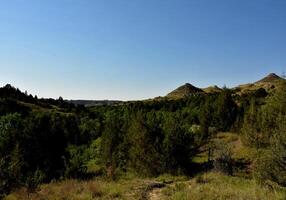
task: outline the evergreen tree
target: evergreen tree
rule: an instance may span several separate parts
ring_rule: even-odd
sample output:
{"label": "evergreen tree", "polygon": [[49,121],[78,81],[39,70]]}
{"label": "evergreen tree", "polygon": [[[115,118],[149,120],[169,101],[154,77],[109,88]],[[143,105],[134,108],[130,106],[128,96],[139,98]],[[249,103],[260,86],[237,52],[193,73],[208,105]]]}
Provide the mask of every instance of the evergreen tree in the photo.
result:
{"label": "evergreen tree", "polygon": [[277,119],[280,123],[279,127],[276,131],[271,144],[269,148],[261,153],[256,164],[256,172],[255,170],[256,179],[263,183],[267,182],[267,180],[273,181],[283,186],[286,186],[286,131],[286,116],[284,116],[279,119]]}
{"label": "evergreen tree", "polygon": [[151,175],[155,175],[161,172],[162,165],[161,160],[161,153],[160,142],[161,142],[157,136],[158,132],[152,131],[153,128],[148,126],[146,122],[146,117],[140,112],[138,112],[135,117],[130,126],[128,132],[128,136],[130,145],[129,154],[129,165],[138,172],[142,175],[150,176]]}
{"label": "evergreen tree", "polygon": [[224,131],[228,131],[236,120],[237,109],[237,105],[236,104],[233,100],[231,95],[231,91],[227,89],[224,89],[219,95],[215,103],[215,126],[216,126],[218,130]]}
{"label": "evergreen tree", "polygon": [[194,156],[195,151],[194,136],[189,132],[184,129],[180,119],[173,115],[167,115],[164,120],[163,126],[163,130],[165,135],[164,143],[164,164],[167,172],[175,173],[181,170],[186,171],[190,164],[193,154]]}
{"label": "evergreen tree", "polygon": [[[124,145],[124,137],[122,129],[122,122],[120,117],[120,113],[117,111],[111,111],[113,112],[108,112],[106,118],[105,123],[104,130],[102,134],[102,159],[104,166],[105,164],[107,174],[112,178],[115,178],[116,172],[118,170],[124,166],[126,166],[126,162],[127,154],[126,149],[121,147]],[[118,159],[119,157],[123,157],[125,159]]]}
{"label": "evergreen tree", "polygon": [[250,105],[249,109],[246,113],[244,117],[244,121],[242,129],[242,140],[246,145],[251,146],[257,147],[261,147],[263,143],[262,136],[260,129],[260,124],[258,110],[255,100],[256,99],[252,99]]}
{"label": "evergreen tree", "polygon": [[211,101],[207,98],[204,103],[201,110],[200,115],[200,130],[202,137],[202,141],[206,141],[207,138],[208,140],[209,134],[209,128],[211,124],[212,120],[212,108],[210,102]]}

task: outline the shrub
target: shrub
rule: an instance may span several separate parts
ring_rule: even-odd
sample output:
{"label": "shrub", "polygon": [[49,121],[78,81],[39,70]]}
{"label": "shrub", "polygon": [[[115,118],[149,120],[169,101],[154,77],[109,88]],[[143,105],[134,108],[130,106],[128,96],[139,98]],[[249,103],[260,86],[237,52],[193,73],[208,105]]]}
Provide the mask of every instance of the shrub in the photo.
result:
{"label": "shrub", "polygon": [[26,182],[27,191],[28,193],[32,193],[35,192],[38,187],[43,181],[45,176],[43,172],[39,170],[36,170],[35,172],[27,177]]}
{"label": "shrub", "polygon": [[229,144],[228,144],[224,142],[218,142],[215,146],[215,150],[214,169],[220,172],[224,173],[228,175],[232,175],[233,173],[233,165],[232,150]]}
{"label": "shrub", "polygon": [[279,129],[273,139],[273,142],[268,150],[261,152],[259,157],[257,160],[256,164],[255,177],[260,183],[264,183],[269,180],[278,183],[279,185],[286,186],[286,170],[285,172],[286,166],[286,138],[285,134],[286,126],[285,120],[283,123],[282,121]]}
{"label": "shrub", "polygon": [[69,156],[66,162],[66,166],[65,175],[67,177],[75,178],[79,178],[86,174],[87,170],[86,164],[88,159],[84,154],[85,148],[84,146],[74,146],[72,145],[67,148],[67,149]]}

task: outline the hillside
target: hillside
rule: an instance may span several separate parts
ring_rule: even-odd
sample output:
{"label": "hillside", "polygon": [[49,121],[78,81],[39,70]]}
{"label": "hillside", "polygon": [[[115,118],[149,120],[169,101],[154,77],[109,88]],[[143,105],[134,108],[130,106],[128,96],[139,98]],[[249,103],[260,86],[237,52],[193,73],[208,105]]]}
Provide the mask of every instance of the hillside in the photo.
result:
{"label": "hillside", "polygon": [[[241,95],[252,93],[260,89],[263,89],[268,93],[272,92],[276,88],[280,87],[281,83],[285,80],[284,79],[274,73],[269,74],[263,78],[257,81],[252,83],[242,84],[233,88],[230,88],[234,93],[240,96]],[[204,88],[199,88],[192,85],[188,83],[186,83],[166,95],[166,98],[173,99],[183,98],[191,96],[197,94],[201,94],[205,93],[210,94],[219,93],[223,90],[222,89],[215,85]]]}
{"label": "hillside", "polygon": [[188,83],[185,84],[179,87],[173,91],[166,95],[168,96],[165,97],[172,98],[180,98],[187,97],[191,95],[199,93],[203,93],[204,92],[203,90],[192,85]]}
{"label": "hillside", "polygon": [[121,103],[122,103],[122,101],[114,100],[67,100],[67,102],[77,105],[82,105],[86,107],[98,106],[107,105],[115,105]]}
{"label": "hillside", "polygon": [[222,89],[215,85],[214,86],[210,86],[206,88],[201,89],[206,93],[218,93],[222,91]]}
{"label": "hillside", "polygon": [[[4,198],[4,200],[26,200],[31,199],[35,200],[48,199],[57,199],[61,200],[68,199],[80,200],[84,199],[97,200],[106,200],[110,199],[127,200],[179,200],[183,199],[188,200],[208,200],[225,199],[238,200],[242,199],[253,200],[283,200],[285,189],[275,185],[270,189],[266,187],[262,187],[252,179],[243,177],[248,175],[246,172],[236,171],[241,174],[230,176],[214,171],[204,173],[202,169],[198,169],[203,172],[191,177],[190,176],[165,174],[155,177],[139,177],[133,173],[114,181],[110,181],[104,177],[99,177],[84,181],[76,180],[72,179],[59,181],[41,185],[36,192],[30,193],[23,188],[14,191],[9,195]],[[230,133],[218,133],[217,137],[213,138],[213,142],[222,142],[227,145],[231,145],[233,153],[233,161],[237,164],[236,168],[241,168],[241,165],[250,165],[249,161],[256,157],[254,148],[249,148],[243,145],[240,140],[238,134]],[[207,162],[208,156],[207,148],[204,149],[194,160],[198,165],[202,165]]]}
{"label": "hillside", "polygon": [[253,83],[243,84],[233,88],[234,90],[238,95],[247,94],[247,93],[255,91],[259,89],[263,89],[267,92],[269,93],[281,86],[281,82],[285,81],[284,79],[274,73],[271,73],[269,74],[263,78]]}
{"label": "hillside", "polygon": [[267,75],[267,76],[256,82],[255,83],[255,84],[268,83],[272,83],[277,81],[282,80],[282,78],[276,74],[275,73],[271,73]]}

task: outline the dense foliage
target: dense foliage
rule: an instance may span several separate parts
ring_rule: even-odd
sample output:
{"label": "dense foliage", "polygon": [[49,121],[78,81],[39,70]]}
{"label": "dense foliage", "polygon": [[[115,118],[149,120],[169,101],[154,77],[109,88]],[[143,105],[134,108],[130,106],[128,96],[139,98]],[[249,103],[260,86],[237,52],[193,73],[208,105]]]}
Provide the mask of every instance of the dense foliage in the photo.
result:
{"label": "dense foliage", "polygon": [[[126,172],[134,172],[141,176],[153,176],[165,173],[180,174],[194,174],[196,167],[193,163],[193,157],[200,152],[200,148],[209,142],[216,132],[233,130],[242,132],[242,139],[245,144],[259,149],[267,148],[257,163],[257,177],[274,181],[285,186],[286,175],[280,176],[279,171],[285,170],[285,129],[286,97],[285,88],[273,96],[265,94],[265,91],[257,91],[244,96],[237,96],[231,90],[225,89],[221,93],[207,94],[196,94],[189,97],[176,100],[164,99],[149,101],[128,102],[112,106],[99,106],[88,108],[67,103],[61,97],[57,100],[47,99],[42,99],[23,93],[9,85],[0,89],[0,194],[5,194],[15,187],[24,185],[33,190],[39,183],[61,178],[87,178],[91,176],[102,175],[114,179]],[[214,163],[215,167],[227,173],[232,175],[232,161],[228,150],[218,147],[216,159]]]}

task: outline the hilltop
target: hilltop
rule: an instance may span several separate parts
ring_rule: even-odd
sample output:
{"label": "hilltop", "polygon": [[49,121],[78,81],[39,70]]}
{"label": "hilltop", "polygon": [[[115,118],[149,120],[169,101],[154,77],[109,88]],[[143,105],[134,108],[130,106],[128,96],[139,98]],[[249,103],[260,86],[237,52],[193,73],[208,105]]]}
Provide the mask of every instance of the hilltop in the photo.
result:
{"label": "hilltop", "polygon": [[222,91],[223,90],[216,85],[212,86],[210,86],[206,88],[202,89],[205,93],[218,93]]}
{"label": "hilltop", "polygon": [[243,84],[233,88],[234,90],[238,95],[247,94],[247,93],[256,91],[260,89],[264,89],[267,93],[270,93],[279,87],[280,87],[282,81],[283,83],[284,79],[274,73],[271,73],[269,74],[263,78],[253,83]]}
{"label": "hilltop", "polygon": [[199,93],[203,93],[204,92],[203,90],[192,85],[189,83],[187,83],[179,87],[173,91],[168,94],[167,93],[167,97],[172,98],[180,98],[187,97],[193,94]]}
{"label": "hilltop", "polygon": [[[264,89],[267,93],[271,93],[274,89],[279,87],[284,79],[276,74],[275,73],[271,73],[269,74],[263,78],[257,81],[252,83],[242,84],[230,89],[236,94],[238,95],[242,95],[254,92],[260,89]],[[166,98],[175,99],[187,97],[197,94],[207,94],[220,93],[223,89],[215,85],[204,88],[200,88],[196,87],[189,83],[186,83],[166,95]]]}
{"label": "hilltop", "polygon": [[256,84],[261,83],[267,83],[271,82],[270,83],[274,82],[278,80],[278,81],[281,80],[282,80],[282,78],[276,74],[275,73],[271,73],[267,75],[267,76],[256,82],[255,82]]}

